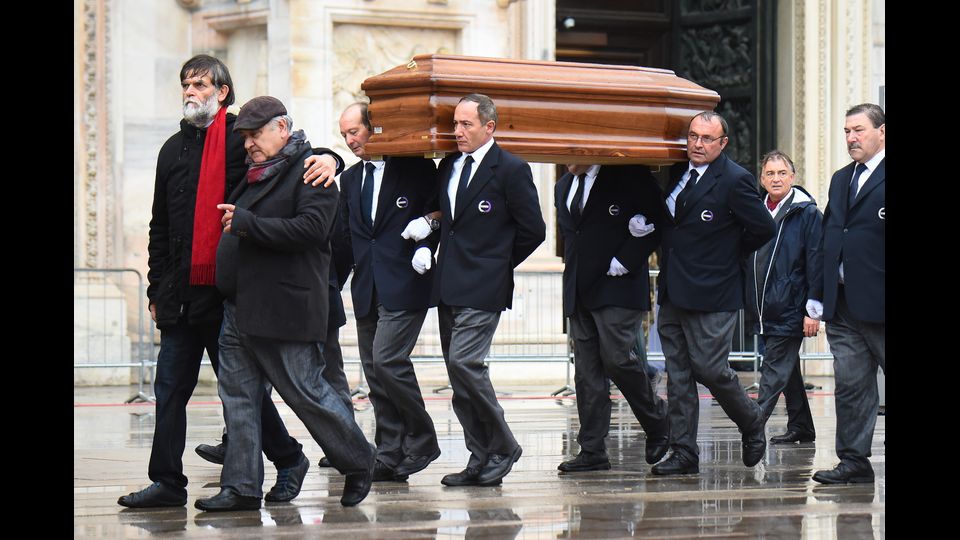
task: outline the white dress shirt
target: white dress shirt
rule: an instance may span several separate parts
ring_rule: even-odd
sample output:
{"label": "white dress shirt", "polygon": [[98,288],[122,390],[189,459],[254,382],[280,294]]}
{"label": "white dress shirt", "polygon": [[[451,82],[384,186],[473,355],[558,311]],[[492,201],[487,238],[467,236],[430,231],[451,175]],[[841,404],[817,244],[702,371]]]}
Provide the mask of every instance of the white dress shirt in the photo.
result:
{"label": "white dress shirt", "polygon": [[698,173],[697,181],[702,178],[709,165],[709,163],[693,168],[692,163],[688,163],[688,169],[684,174],[681,179],[667,198],[666,203],[671,216],[675,216],[676,199],[687,183],[690,177],[690,171],[696,169]]}
{"label": "white dress shirt", "polygon": [[[587,170],[585,174],[584,185],[584,190],[581,211],[586,205],[590,192],[598,174],[601,165],[592,165]],[[574,176],[568,196],[566,200],[566,206],[568,210],[570,210],[575,194],[579,187],[579,176]]]}
{"label": "white dress shirt", "polygon": [[[493,137],[470,154],[462,153],[458,159],[454,161],[450,178],[448,184],[448,195],[451,205],[451,214],[455,213],[457,192],[459,184],[459,180],[462,169],[467,156],[472,156],[474,161],[471,166],[470,175],[468,179],[467,186],[475,175],[481,162],[494,143],[494,138]],[[451,219],[456,216],[451,215]]]}

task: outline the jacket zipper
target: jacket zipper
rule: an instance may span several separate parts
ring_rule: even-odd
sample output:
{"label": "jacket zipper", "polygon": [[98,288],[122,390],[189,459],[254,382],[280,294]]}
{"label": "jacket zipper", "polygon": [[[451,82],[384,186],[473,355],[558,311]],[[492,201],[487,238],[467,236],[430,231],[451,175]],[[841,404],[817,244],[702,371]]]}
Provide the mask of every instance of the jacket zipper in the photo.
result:
{"label": "jacket zipper", "polygon": [[[762,307],[767,283],[782,233],[782,229],[785,222],[791,211],[788,212],[781,221],[778,227],[777,236],[776,240],[770,255],[768,267],[763,282],[763,287],[757,295],[757,304],[759,319],[760,334],[763,335],[763,312]],[[756,253],[754,253],[754,263],[755,281],[758,276],[756,263],[757,259]],[[755,287],[759,284],[756,282]]]}

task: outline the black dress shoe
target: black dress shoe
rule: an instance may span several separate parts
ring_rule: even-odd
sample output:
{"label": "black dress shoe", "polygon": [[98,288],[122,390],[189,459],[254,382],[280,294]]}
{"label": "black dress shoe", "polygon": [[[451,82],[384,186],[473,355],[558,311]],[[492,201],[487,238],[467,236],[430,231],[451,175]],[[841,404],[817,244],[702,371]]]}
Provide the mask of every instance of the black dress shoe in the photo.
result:
{"label": "black dress shoe", "polygon": [[859,468],[848,465],[844,462],[840,462],[834,469],[817,471],[813,476],[813,480],[823,484],[874,483],[874,473],[872,469],[866,468]]}
{"label": "black dress shoe", "polygon": [[419,455],[421,456],[407,455],[395,469],[397,475],[410,475],[421,471],[427,467],[428,465],[439,457],[441,453],[439,449],[436,452],[430,455]]}
{"label": "black dress shoe", "polygon": [[301,453],[299,462],[293,466],[279,469],[276,483],[265,496],[264,499],[269,502],[286,502],[292,500],[300,493],[304,479],[309,469],[310,464],[306,456]]}
{"label": "black dress shoe", "polygon": [[609,470],[611,467],[608,457],[606,453],[597,453],[581,451],[575,458],[563,462],[558,466],[558,470],[565,472],[579,472],[601,470]]}
{"label": "black dress shoe", "polygon": [[698,462],[687,458],[684,454],[674,451],[667,459],[655,465],[651,468],[651,472],[656,475],[668,475],[695,474],[699,473]]}
{"label": "black dress shoe", "polygon": [[767,445],[764,428],[763,424],[760,428],[748,433],[742,434],[742,460],[745,466],[749,467],[753,467],[763,458]]}
{"label": "black dress shoe", "polygon": [[159,482],[154,482],[153,484],[137,492],[133,492],[127,495],[119,497],[118,504],[126,507],[133,508],[170,507],[183,506],[186,504],[187,498],[186,490],[178,490],[174,488],[163,484]]}
{"label": "black dress shoe", "polygon": [[377,460],[374,466],[372,480],[374,482],[392,481],[401,482],[406,481],[409,475],[398,475],[396,470],[378,460]]}
{"label": "black dress shoe", "polygon": [[224,463],[226,447],[224,443],[221,443],[215,446],[206,444],[200,444],[195,448],[195,452],[204,459],[209,462],[222,465]]}
{"label": "black dress shoe", "polygon": [[195,502],[195,507],[200,510],[212,512],[229,511],[234,511],[257,510],[261,507],[261,499],[257,497],[239,495],[231,488],[221,488],[221,491],[216,495],[212,497],[203,499],[199,497]]}
{"label": "black dress shoe", "polygon": [[795,443],[803,443],[815,441],[815,434],[811,433],[794,431],[792,430],[787,430],[784,434],[776,436],[770,438],[770,443],[774,444]]}
{"label": "black dress shoe", "polygon": [[666,454],[669,449],[669,435],[667,432],[666,434],[648,437],[646,441],[645,454],[645,458],[647,463],[652,465],[658,463]]}
{"label": "black dress shoe", "polygon": [[443,477],[441,481],[443,485],[456,487],[478,485],[478,478],[480,471],[479,467],[468,467],[461,472],[448,474]]}
{"label": "black dress shoe", "polygon": [[519,444],[510,454],[490,454],[485,464],[478,475],[477,480],[479,485],[497,485],[511,470],[513,465],[520,457],[522,453],[522,449]]}
{"label": "black dress shoe", "polygon": [[325,456],[319,459],[318,466],[321,467],[332,467],[332,465],[329,460],[330,459]]}
{"label": "black dress shoe", "polygon": [[342,506],[354,506],[360,503],[368,494],[372,485],[374,469],[379,462],[376,458],[377,454],[376,446],[370,445],[371,450],[371,454],[368,471],[346,474],[341,499]]}

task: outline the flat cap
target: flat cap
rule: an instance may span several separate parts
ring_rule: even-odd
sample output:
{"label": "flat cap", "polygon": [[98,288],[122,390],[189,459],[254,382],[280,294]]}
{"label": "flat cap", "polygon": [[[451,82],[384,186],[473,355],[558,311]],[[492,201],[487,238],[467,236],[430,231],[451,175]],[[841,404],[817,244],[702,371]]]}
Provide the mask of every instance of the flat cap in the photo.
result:
{"label": "flat cap", "polygon": [[277,116],[286,115],[287,111],[281,101],[274,97],[270,96],[260,96],[252,99],[242,106],[233,127],[233,131],[246,130],[254,130],[258,129]]}

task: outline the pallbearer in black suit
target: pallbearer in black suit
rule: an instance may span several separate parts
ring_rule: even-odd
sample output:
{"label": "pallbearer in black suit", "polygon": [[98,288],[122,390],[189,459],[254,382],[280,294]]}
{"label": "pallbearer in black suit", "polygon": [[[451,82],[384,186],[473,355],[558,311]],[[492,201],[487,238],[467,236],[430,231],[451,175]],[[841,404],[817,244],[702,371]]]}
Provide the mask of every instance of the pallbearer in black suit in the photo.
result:
{"label": "pallbearer in black suit", "polygon": [[728,141],[726,121],[715,112],[703,112],[692,118],[689,128],[687,150],[689,161],[673,167],[665,202],[670,216],[664,223],[658,300],[660,305],[658,327],[666,362],[671,448],[671,456],[651,469],[659,475],[699,473],[697,438],[699,404],[697,382],[704,384],[742,433],[742,461],[749,468],[759,462],[766,449],[763,416],[757,404],[748,397],[728,362],[738,311],[744,304],[744,278],[742,266],[747,255],[768,241],[775,233],[775,223],[761,201],[754,176],[721,153]]}
{"label": "pallbearer in black suit", "polygon": [[[558,222],[564,242],[563,306],[565,316],[570,317],[570,333],[575,341],[576,391],[580,428],[577,440],[581,448],[579,455],[560,464],[558,470],[568,472],[610,469],[604,440],[609,429],[611,408],[608,378],[616,383],[646,433],[646,461],[651,464],[658,462],[668,449],[667,403],[656,395],[641,363],[630,355],[645,311],[650,309],[648,258],[660,243],[660,232],[656,226],[664,221],[660,201],[662,194],[648,168],[643,166],[568,165],[568,172],[556,183],[555,200]],[[632,235],[628,223],[634,218],[644,222],[638,236]]]}
{"label": "pallbearer in black suit", "polygon": [[508,427],[492,386],[484,360],[489,351],[501,311],[512,306],[513,269],[531,254],[545,238],[545,227],[530,167],[527,163],[499,148],[493,137],[497,119],[496,107],[488,97],[480,94],[471,94],[461,99],[454,112],[454,130],[459,151],[444,158],[437,169],[440,180],[441,239],[431,302],[437,303],[442,348],[453,393],[453,407],[463,427],[466,445],[471,454],[466,468],[461,472],[444,476],[441,483],[451,486],[499,484],[521,454],[521,448]]}
{"label": "pallbearer in black suit", "polygon": [[885,113],[876,104],[860,104],[847,111],[844,129],[849,154],[854,161],[835,173],[831,180],[828,203],[824,213],[823,253],[824,275],[823,309],[827,338],[834,357],[836,418],[836,451],[841,462],[832,470],[817,471],[812,478],[818,482],[830,484],[874,481],[874,473],[869,460],[879,401],[876,375],[878,366],[885,371]]}
{"label": "pallbearer in black suit", "polygon": [[371,161],[363,149],[371,134],[366,103],[356,103],[344,110],[339,121],[340,131],[350,149],[362,160],[345,171],[341,177],[341,217],[348,223],[355,267],[351,286],[361,360],[368,383],[376,421],[375,441],[379,452],[373,481],[404,481],[411,474],[421,471],[441,454],[433,422],[426,411],[410,355],[415,345],[429,307],[433,275],[430,271],[437,235],[430,240],[408,238],[411,221],[419,221],[425,226],[427,235],[439,226],[428,227],[424,215],[436,199],[437,181],[435,165],[430,159],[389,156],[383,161]]}

